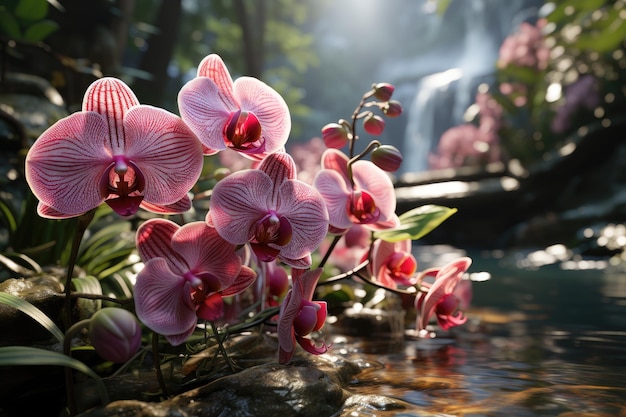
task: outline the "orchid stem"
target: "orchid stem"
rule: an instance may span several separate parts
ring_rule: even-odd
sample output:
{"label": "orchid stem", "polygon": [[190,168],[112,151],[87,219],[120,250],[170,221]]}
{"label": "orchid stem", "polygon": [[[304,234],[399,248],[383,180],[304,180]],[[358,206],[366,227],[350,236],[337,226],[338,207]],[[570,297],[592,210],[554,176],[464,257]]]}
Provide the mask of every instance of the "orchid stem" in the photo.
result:
{"label": "orchid stem", "polygon": [[78,217],[78,223],[71,249],[70,256],[67,268],[67,272],[64,291],[65,297],[65,301],[64,305],[65,311],[64,322],[66,330],[70,328],[72,324],[71,297],[72,278],[78,255],[80,244],[84,234],[95,215],[95,208],[85,213]]}
{"label": "orchid stem", "polygon": [[169,396],[161,368],[159,349],[159,334],[155,332],[152,332],[152,346],[153,360],[155,368],[158,383],[161,389],[164,398],[170,397]]}
{"label": "orchid stem", "polygon": [[221,353],[230,369],[232,373],[235,373],[236,371],[235,367],[228,354],[223,344],[223,339],[220,335],[217,327],[213,321],[210,321],[211,327],[214,335],[215,335],[218,345],[218,349]]}
{"label": "orchid stem", "polygon": [[339,241],[341,239],[342,235],[335,235],[329,247],[320,263],[318,267],[323,268],[325,264],[328,260],[332,252]]}
{"label": "orchid stem", "polygon": [[[66,332],[64,343],[64,355],[71,356],[72,319],[71,302],[71,295],[72,279],[75,265],[77,260],[80,244],[84,234],[94,217],[96,208],[85,213],[78,217],[78,223],[71,249],[67,270],[64,292],[65,297],[64,304],[64,321]],[[65,367],[64,371],[66,387],[66,395],[68,404],[69,415],[73,416],[77,414],[77,410],[73,382],[73,373],[71,367]]]}

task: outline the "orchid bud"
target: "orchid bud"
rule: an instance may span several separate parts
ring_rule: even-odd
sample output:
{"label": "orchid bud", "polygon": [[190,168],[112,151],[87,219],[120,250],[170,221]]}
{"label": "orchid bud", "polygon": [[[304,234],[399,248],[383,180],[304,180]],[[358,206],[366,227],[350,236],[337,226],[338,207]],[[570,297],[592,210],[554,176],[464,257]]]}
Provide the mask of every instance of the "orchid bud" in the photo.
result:
{"label": "orchid bud", "polygon": [[279,298],[284,296],[287,292],[289,288],[289,278],[287,273],[285,269],[281,267],[275,262],[270,262],[266,264],[267,268],[267,279],[268,291],[271,296],[274,296]]}
{"label": "orchid bud", "polygon": [[378,83],[373,86],[374,91],[373,95],[377,100],[384,101],[388,101],[391,97],[396,87],[388,83]]}
{"label": "orchid bud", "polygon": [[338,149],[343,148],[348,142],[348,131],[346,127],[340,124],[336,123],[329,123],[322,128],[322,137],[326,146],[329,148],[333,148]]}
{"label": "orchid bud", "polygon": [[383,132],[385,125],[385,121],[379,115],[370,114],[364,119],[363,126],[366,132],[370,134],[375,136],[379,135]]}
{"label": "orchid bud", "polygon": [[91,342],[99,356],[106,360],[117,363],[124,363],[131,359],[138,350],[141,344],[141,327],[138,321],[134,315],[128,311],[121,308],[111,307],[107,307],[96,312],[91,318],[89,325],[89,337]]}
{"label": "orchid bud", "polygon": [[377,166],[383,170],[389,172],[393,172],[397,171],[401,164],[403,159],[400,151],[396,147],[389,145],[381,145],[371,153],[371,161]]}
{"label": "orchid bud", "polygon": [[401,115],[403,111],[402,105],[398,101],[394,100],[391,100],[386,103],[385,104],[382,108],[383,113],[388,117],[393,118],[397,117]]}

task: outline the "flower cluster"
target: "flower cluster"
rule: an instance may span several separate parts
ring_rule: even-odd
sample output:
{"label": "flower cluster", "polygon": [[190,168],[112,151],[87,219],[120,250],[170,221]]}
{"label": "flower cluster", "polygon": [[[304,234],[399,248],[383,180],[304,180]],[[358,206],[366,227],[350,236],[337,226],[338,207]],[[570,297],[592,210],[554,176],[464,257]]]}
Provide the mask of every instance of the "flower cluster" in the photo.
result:
{"label": "flower cluster", "polygon": [[[328,313],[325,301],[314,301],[316,289],[321,280],[333,281],[324,275],[324,265],[341,240],[362,250],[360,254],[345,260],[344,267],[353,272],[334,279],[357,277],[373,285],[398,292],[412,286],[420,316],[417,326],[423,330],[433,314],[444,329],[465,321],[452,292],[469,266],[467,257],[438,270],[431,285],[419,277],[411,243],[449,215],[429,211],[398,216],[393,182],[389,174],[399,168],[403,155],[395,148],[373,140],[359,153],[355,152],[357,121],[368,135],[377,136],[385,129],[385,117],[398,117],[402,111],[400,103],[391,99],[395,87],[386,83],[374,84],[361,100],[350,121],[342,120],[325,126],[315,148],[320,156],[319,164],[310,165],[306,182],[299,179],[295,161],[285,150],[291,125],[289,109],[279,93],[256,78],[244,77],[233,80],[219,55],[208,55],[199,65],[197,76],[181,88],[178,98],[180,117],[152,106],[140,105],[129,86],[114,77],[94,81],[85,94],[82,110],[56,123],[41,136],[26,157],[27,180],[39,201],[39,214],[55,219],[82,216],[105,202],[121,216],[131,216],[141,208],[160,215],[186,212],[191,206],[190,190],[198,181],[203,165],[203,156],[232,151],[251,161],[249,167],[220,175],[210,194],[209,208],[204,218],[182,224],[158,216],[142,222],[136,231],[136,248],[144,265],[135,278],[134,297],[136,314],[144,325],[176,346],[185,342],[196,329],[199,320],[214,323],[225,316],[225,297],[232,304],[233,297],[253,287],[259,308],[275,309],[280,363],[288,363],[294,355],[296,344],[314,355],[328,351],[328,344],[314,342],[315,333],[321,329]],[[115,361],[136,351],[137,331],[131,324],[121,329],[111,325],[93,333],[94,346],[109,338],[133,338],[120,356],[106,351],[104,355]],[[323,245],[327,252],[318,266],[314,267],[312,254]]]}

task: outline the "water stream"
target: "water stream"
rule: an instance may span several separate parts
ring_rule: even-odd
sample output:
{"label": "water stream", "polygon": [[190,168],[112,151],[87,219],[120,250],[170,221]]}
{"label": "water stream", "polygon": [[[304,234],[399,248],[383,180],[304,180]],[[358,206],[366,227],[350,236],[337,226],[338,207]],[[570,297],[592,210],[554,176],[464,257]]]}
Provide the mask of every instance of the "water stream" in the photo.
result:
{"label": "water stream", "polygon": [[472,271],[485,270],[491,272],[492,280],[475,284],[473,306],[468,313],[470,318],[467,324],[449,335],[428,340],[407,339],[402,343],[391,343],[387,340],[371,341],[356,345],[355,352],[363,355],[362,360],[369,363],[369,369],[352,382],[348,389],[361,394],[382,394],[402,399],[412,405],[407,410],[372,411],[372,416],[529,416],[626,416],[626,274],[606,269],[563,270],[563,263],[528,269],[507,266],[504,260],[472,255],[475,260]]}

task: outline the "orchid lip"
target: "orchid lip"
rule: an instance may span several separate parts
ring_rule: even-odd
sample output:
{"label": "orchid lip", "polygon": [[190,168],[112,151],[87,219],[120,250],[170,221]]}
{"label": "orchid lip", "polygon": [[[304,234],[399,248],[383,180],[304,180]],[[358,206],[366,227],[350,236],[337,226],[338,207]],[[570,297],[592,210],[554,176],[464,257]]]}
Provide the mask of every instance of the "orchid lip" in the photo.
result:
{"label": "orchid lip", "polygon": [[349,216],[352,221],[358,224],[369,224],[376,223],[380,217],[381,213],[372,196],[366,190],[359,190],[352,193],[348,201],[348,207],[347,207]]}
{"label": "orchid lip", "polygon": [[241,110],[231,113],[230,117],[223,130],[224,140],[228,146],[238,151],[248,153],[257,153],[260,148],[264,150],[264,142],[261,135],[262,129],[260,122],[254,113]]}

